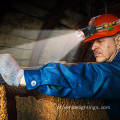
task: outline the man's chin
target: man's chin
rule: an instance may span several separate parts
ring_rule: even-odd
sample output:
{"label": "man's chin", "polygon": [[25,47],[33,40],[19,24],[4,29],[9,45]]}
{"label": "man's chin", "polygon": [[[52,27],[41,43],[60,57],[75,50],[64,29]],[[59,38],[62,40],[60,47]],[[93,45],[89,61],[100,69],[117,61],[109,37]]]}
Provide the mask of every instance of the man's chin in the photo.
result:
{"label": "man's chin", "polygon": [[96,62],[100,63],[105,62],[105,59],[104,59],[100,57],[96,57]]}

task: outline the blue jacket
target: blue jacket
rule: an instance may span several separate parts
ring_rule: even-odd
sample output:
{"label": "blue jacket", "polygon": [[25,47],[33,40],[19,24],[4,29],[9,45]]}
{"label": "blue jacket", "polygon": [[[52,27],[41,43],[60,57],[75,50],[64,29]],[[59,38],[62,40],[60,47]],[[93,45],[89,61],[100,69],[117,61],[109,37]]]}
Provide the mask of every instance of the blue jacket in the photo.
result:
{"label": "blue jacket", "polygon": [[27,90],[34,89],[48,95],[50,95],[58,97],[77,98],[83,98],[94,99],[98,98],[103,99],[118,99],[116,100],[120,99],[120,52],[118,52],[118,53],[112,62],[106,63],[101,63],[97,64],[89,63],[91,64],[82,63],[74,65],[69,66],[65,66],[59,63],[49,63],[43,66],[39,69],[35,70],[24,70],[25,79],[26,83]]}

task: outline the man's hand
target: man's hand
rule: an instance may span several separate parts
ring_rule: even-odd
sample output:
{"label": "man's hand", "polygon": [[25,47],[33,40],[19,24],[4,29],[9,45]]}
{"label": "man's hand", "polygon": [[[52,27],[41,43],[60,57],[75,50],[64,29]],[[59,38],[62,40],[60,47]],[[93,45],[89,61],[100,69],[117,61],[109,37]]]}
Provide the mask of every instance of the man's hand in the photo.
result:
{"label": "man's hand", "polygon": [[0,73],[3,78],[7,84],[14,86],[18,86],[20,82],[22,75],[23,77],[24,71],[22,68],[21,70],[19,66],[13,57],[9,54],[0,54]]}

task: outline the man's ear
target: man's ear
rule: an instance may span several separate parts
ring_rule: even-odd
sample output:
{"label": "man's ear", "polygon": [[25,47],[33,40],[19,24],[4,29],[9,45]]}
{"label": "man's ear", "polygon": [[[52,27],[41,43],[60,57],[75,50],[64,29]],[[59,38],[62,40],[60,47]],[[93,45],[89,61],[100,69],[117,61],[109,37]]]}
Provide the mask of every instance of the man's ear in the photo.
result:
{"label": "man's ear", "polygon": [[117,35],[115,38],[115,43],[118,51],[119,49],[120,51],[120,35]]}

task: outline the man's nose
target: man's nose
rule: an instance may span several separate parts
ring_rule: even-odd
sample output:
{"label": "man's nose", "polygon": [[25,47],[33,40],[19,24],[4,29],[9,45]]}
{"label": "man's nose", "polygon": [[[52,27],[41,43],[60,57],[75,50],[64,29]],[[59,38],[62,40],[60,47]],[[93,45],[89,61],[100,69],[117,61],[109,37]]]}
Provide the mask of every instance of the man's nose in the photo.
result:
{"label": "man's nose", "polygon": [[96,41],[94,41],[92,47],[92,49],[93,51],[99,47],[99,43]]}

